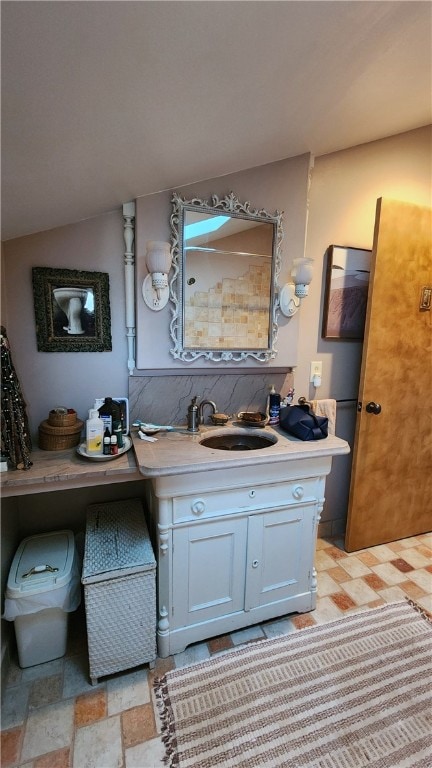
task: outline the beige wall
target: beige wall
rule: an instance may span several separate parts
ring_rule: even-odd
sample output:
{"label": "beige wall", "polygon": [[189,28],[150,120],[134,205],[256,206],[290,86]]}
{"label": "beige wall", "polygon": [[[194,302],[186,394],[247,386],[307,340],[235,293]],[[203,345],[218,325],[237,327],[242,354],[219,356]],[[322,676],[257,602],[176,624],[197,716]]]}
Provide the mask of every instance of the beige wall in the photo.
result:
{"label": "beige wall", "polygon": [[[82,419],[86,418],[95,398],[108,395],[127,396],[128,385],[127,354],[125,331],[123,212],[118,211],[68,226],[9,241],[3,245],[3,257],[7,298],[5,318],[2,305],[2,320],[6,326],[13,360],[27,406],[32,435],[37,437],[38,427],[41,421],[47,418],[50,409],[59,404],[74,408]],[[57,353],[37,351],[32,285],[32,267],[50,267],[105,272],[109,274],[112,342],[112,351],[95,353]]]}
{"label": "beige wall", "polygon": [[4,250],[4,245],[2,242],[1,247],[1,286],[0,309],[0,324],[6,326],[7,314],[6,291],[5,267]]}
{"label": "beige wall", "polygon": [[431,126],[315,159],[310,194],[306,255],[314,259],[314,278],[309,290],[310,295],[302,304],[299,343],[301,351],[296,377],[297,386],[310,396],[315,393],[308,383],[309,363],[318,353],[324,364],[323,379],[320,395],[344,397],[356,392],[358,378],[356,366],[362,342],[321,340],[322,303],[325,275],[325,251],[332,244],[372,249],[377,198],[384,197],[431,206]]}
{"label": "beige wall", "polygon": [[[293,258],[304,253],[305,224],[310,156],[307,154],[181,188],[176,190],[186,199],[198,198],[209,200],[213,194],[223,197],[233,191],[241,202],[249,201],[254,208],[263,208],[272,214],[276,210],[283,211],[283,224],[282,261],[280,279],[281,285],[288,280]],[[136,252],[137,348],[137,368],[144,370],[161,369],[174,372],[186,365],[191,371],[195,368],[216,369],[220,372],[233,365],[228,362],[216,364],[201,357],[193,363],[186,364],[173,358],[169,351],[172,344],[169,334],[169,324],[171,317],[170,303],[162,311],[154,312],[145,305],[141,293],[142,282],[147,273],[145,262],[146,240],[170,240],[171,192],[165,192],[138,198],[136,212]],[[289,319],[280,316],[278,339],[276,345],[278,356],[267,364],[255,361],[251,358],[236,364],[236,369],[290,366],[297,365],[297,353],[298,317]]]}
{"label": "beige wall", "polygon": [[[334,397],[338,399],[357,397],[362,349],[361,341],[335,341],[321,339],[322,305],[325,281],[325,252],[330,244],[372,249],[376,203],[379,196],[431,206],[431,126],[317,158],[313,170],[310,194],[306,255],[314,259],[314,278],[309,290],[309,297],[303,301],[300,313],[299,350],[299,363],[295,373],[296,394],[312,398]],[[351,457],[340,457],[334,460],[334,467],[326,486],[326,503],[323,516],[324,521],[336,521],[326,529],[335,532],[344,529],[348,494]],[[352,442],[356,415],[355,404],[342,404],[338,406],[337,434]],[[316,391],[309,382],[309,368],[311,360],[323,360],[322,386]]]}

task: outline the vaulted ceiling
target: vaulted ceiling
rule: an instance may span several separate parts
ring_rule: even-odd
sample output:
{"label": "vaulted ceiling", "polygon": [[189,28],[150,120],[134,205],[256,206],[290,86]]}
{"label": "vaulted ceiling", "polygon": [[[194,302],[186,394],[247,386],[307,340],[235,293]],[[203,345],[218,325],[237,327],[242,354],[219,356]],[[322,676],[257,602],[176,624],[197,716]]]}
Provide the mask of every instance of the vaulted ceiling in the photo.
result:
{"label": "vaulted ceiling", "polygon": [[125,200],[308,152],[319,155],[413,129],[431,123],[431,3],[411,1],[257,1],[189,0],[57,2],[1,2],[2,30],[2,240],[66,224],[117,209]]}

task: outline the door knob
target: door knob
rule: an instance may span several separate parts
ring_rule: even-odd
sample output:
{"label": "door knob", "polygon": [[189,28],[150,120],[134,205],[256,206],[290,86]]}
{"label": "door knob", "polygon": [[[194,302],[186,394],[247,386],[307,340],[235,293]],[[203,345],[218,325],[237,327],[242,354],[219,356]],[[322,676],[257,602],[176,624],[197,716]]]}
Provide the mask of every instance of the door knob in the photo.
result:
{"label": "door knob", "polygon": [[374,413],[372,414],[378,415],[381,411],[381,405],[372,401],[366,404],[366,411],[369,413]]}

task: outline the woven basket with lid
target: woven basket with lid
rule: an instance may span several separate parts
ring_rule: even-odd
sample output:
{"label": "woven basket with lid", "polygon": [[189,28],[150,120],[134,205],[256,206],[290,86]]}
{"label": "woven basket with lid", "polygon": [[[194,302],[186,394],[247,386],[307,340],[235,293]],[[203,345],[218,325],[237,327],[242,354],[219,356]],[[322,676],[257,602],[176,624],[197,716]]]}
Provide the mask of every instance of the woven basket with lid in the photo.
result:
{"label": "woven basket with lid", "polygon": [[75,410],[69,409],[65,412],[53,409],[49,412],[48,421],[49,425],[57,427],[70,426],[76,425],[77,419],[77,415]]}
{"label": "woven basket with lid", "polygon": [[68,426],[53,426],[48,420],[44,420],[39,426],[39,447],[43,450],[63,450],[77,446],[79,443],[82,430],[84,425],[83,421],[76,419],[75,413],[75,423]]}

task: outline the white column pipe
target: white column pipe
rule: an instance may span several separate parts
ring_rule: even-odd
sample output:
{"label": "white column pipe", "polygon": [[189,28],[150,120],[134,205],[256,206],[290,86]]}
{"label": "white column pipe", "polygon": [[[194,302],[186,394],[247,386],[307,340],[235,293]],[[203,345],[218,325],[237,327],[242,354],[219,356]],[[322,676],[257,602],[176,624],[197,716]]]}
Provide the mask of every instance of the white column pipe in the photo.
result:
{"label": "white column pipe", "polygon": [[126,332],[128,347],[128,365],[129,375],[133,374],[135,367],[135,305],[134,272],[135,268],[134,259],[134,234],[135,212],[135,201],[123,204],[124,233],[125,249],[124,257],[125,273],[125,303],[126,325]]}

